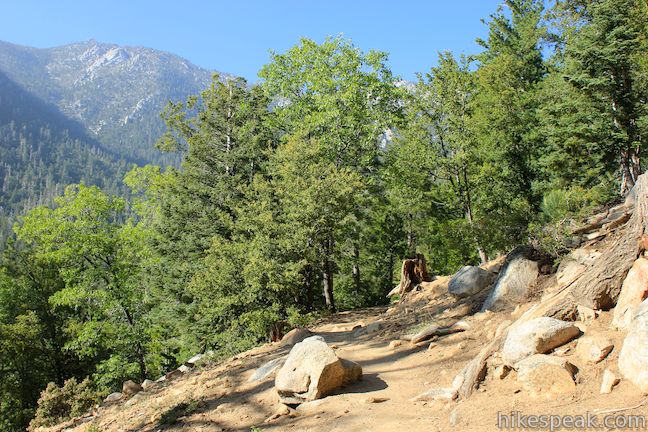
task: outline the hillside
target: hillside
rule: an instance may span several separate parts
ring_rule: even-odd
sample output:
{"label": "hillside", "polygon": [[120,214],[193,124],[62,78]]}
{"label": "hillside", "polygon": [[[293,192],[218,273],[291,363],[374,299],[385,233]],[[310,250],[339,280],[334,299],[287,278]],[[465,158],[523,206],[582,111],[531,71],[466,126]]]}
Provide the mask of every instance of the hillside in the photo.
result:
{"label": "hillside", "polygon": [[180,101],[205,89],[211,80],[212,72],[198,67],[184,59],[169,53],[141,47],[127,47],[90,41],[44,49],[16,45],[0,41],[0,69],[12,80],[47,103],[57,106],[63,114],[77,121],[87,129],[92,137],[120,156],[142,163],[163,163],[176,162],[155,149],[154,144],[163,131],[164,125],[158,116],[169,100]]}
{"label": "hillside", "polygon": [[61,195],[66,185],[81,182],[97,185],[113,192],[122,190],[121,178],[127,169],[127,161],[121,158],[88,135],[80,123],[70,119],[54,106],[46,103],[25,90],[0,71],[0,245],[4,244],[4,238],[16,216],[22,214],[36,205],[49,204],[55,196]]}
{"label": "hillside", "polygon": [[[640,255],[624,283],[617,307],[609,311],[593,310],[580,306],[577,322],[553,320],[565,329],[572,329],[571,335],[558,340],[559,331],[553,334],[536,312],[562,297],[561,292],[595,272],[632,228],[633,221],[604,226],[596,222],[583,231],[582,242],[557,269],[532,272],[531,267],[513,264],[527,260],[512,253],[480,267],[497,279],[483,289],[460,295],[452,288],[454,277],[438,277],[434,282],[425,282],[401,304],[336,314],[312,324],[309,331],[290,332],[281,342],[264,345],[220,362],[209,361],[208,356],[198,356],[156,382],[149,381],[136,395],[115,394],[91,413],[55,427],[34,429],[39,432],[82,431],[307,431],[311,432],[392,431],[404,428],[413,432],[464,430],[476,432],[497,430],[498,419],[511,430],[512,416],[544,415],[549,416],[592,416],[599,422],[645,421],[645,376],[633,375],[626,359],[632,351],[640,357],[646,345],[635,346],[629,335],[645,332],[639,324],[620,325],[619,319],[630,304],[637,313],[634,323],[645,319],[646,300],[636,309],[645,293],[646,273],[638,277],[634,270],[648,261]],[[288,406],[281,403],[277,390],[277,372],[298,342],[313,334],[321,336],[338,357],[358,363],[363,369],[363,378],[317,400]],[[505,341],[489,358],[475,393],[463,394],[473,359],[480,358],[490,341]],[[511,291],[502,295],[511,302],[506,307],[484,311],[484,303],[511,280],[530,280],[525,296],[517,300]],[[534,338],[546,338],[534,350],[544,354],[529,355],[509,367],[507,356]],[[416,343],[411,334],[421,334],[432,325],[436,328],[458,328],[453,334],[428,337]],[[612,219],[625,206],[601,213]],[[543,331],[526,333],[521,329],[535,324]],[[316,356],[301,363],[317,362]],[[606,383],[609,374],[618,377]],[[643,191],[639,202],[648,199]]]}

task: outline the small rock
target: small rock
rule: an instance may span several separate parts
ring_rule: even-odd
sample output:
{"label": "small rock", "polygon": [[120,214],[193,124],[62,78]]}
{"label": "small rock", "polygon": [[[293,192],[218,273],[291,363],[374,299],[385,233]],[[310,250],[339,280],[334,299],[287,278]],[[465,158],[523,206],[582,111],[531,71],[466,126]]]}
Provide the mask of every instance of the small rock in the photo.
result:
{"label": "small rock", "polygon": [[452,327],[459,328],[466,330],[470,330],[472,327],[472,325],[464,320],[461,320],[452,325],[454,326]]}
{"label": "small rock", "polygon": [[390,400],[390,399],[386,397],[382,397],[370,396],[365,399],[364,402],[368,404],[381,403],[385,402]]}
{"label": "small rock", "polygon": [[484,321],[490,318],[495,313],[489,310],[485,310],[487,311],[483,311],[476,313],[473,317],[474,319],[478,321]]}
{"label": "small rock", "polygon": [[456,375],[452,382],[451,389],[457,391],[460,389],[463,384],[465,379],[463,374],[459,374],[457,375]]}
{"label": "small rock", "polygon": [[620,382],[620,379],[612,372],[608,369],[605,369],[600,389],[600,394],[607,394],[611,392],[614,387]]}
{"label": "small rock", "polygon": [[575,387],[574,375],[578,369],[575,366],[564,359],[542,354],[536,354],[524,359],[516,364],[515,367],[518,372],[518,380],[523,383],[526,389],[530,391],[534,394],[543,394],[550,397],[553,394],[568,393],[573,391]]}
{"label": "small rock", "polygon": [[577,307],[577,311],[579,318],[582,322],[588,322],[593,320],[597,318],[598,316],[598,311],[596,311],[592,309],[582,305],[578,305]]}
{"label": "small rock", "polygon": [[167,373],[164,377],[166,381],[174,380],[175,379],[183,375],[183,373],[180,369],[176,369]]}
{"label": "small rock", "polygon": [[435,388],[437,389],[432,389],[420,394],[410,400],[413,402],[425,401],[448,400],[454,400],[458,394],[457,390],[449,388]]}
{"label": "small rock", "polygon": [[580,335],[580,329],[569,322],[562,321],[548,317],[542,317],[530,320],[510,328],[501,352],[503,361],[507,364],[512,365],[527,357],[536,354],[544,354],[566,343]]}
{"label": "small rock", "polygon": [[274,414],[269,417],[265,420],[264,419],[264,423],[268,423],[281,417],[290,415],[293,410],[289,407],[287,405],[281,404],[280,405]]}
{"label": "small rock", "polygon": [[286,357],[284,356],[269,361],[264,364],[257,369],[255,371],[248,380],[248,382],[261,381],[273,374],[280,369],[285,361]]}
{"label": "small rock", "polygon": [[138,384],[131,380],[130,380],[123,382],[122,389],[122,393],[127,396],[132,396],[136,394],[142,390],[142,386]]}
{"label": "small rock", "polygon": [[459,411],[458,413],[458,408],[454,408],[450,414],[449,418],[449,422],[452,427],[456,427],[459,424],[460,420]]}
{"label": "small rock", "polygon": [[601,336],[585,336],[579,340],[576,348],[576,352],[583,361],[589,363],[597,363],[603,360],[612,350],[614,346],[610,340]]}
{"label": "small rock", "polygon": [[307,329],[299,328],[295,328],[284,335],[279,344],[281,346],[292,346],[300,342],[309,337],[313,336],[313,333]]}
{"label": "small rock", "polygon": [[398,340],[394,340],[390,342],[389,347],[393,349],[394,348],[400,347],[402,345],[402,341]]}
{"label": "small rock", "polygon": [[145,394],[143,393],[140,393],[136,394],[127,401],[124,405],[125,409],[126,408],[130,407],[136,404],[140,401],[146,398]]}
{"label": "small rock", "polygon": [[203,354],[197,354],[185,362],[185,366],[186,365],[190,367],[193,367],[204,357]]}
{"label": "small rock", "polygon": [[505,379],[509,374],[511,370],[511,367],[507,365],[500,365],[495,368],[495,369],[493,373],[494,378],[501,380]]}
{"label": "small rock", "polygon": [[366,334],[370,335],[376,333],[377,333],[382,329],[384,324],[382,321],[378,320],[367,325],[364,329]]}
{"label": "small rock", "polygon": [[110,394],[104,399],[104,403],[112,403],[120,401],[124,396],[124,394],[120,392],[115,392]]}
{"label": "small rock", "polygon": [[435,342],[431,342],[428,346],[427,350],[432,350],[438,346],[439,345]]}
{"label": "small rock", "polygon": [[148,390],[154,387],[155,387],[156,383],[154,381],[147,379],[145,379],[141,386],[144,390]]}
{"label": "small rock", "polygon": [[184,364],[180,366],[179,366],[177,370],[181,372],[183,374],[188,373],[192,368]]}

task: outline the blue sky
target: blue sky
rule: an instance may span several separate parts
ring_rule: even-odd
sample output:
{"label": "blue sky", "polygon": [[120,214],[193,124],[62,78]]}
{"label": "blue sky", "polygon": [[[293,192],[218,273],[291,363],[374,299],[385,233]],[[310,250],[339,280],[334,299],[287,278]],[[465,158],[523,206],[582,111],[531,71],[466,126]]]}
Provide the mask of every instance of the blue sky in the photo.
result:
{"label": "blue sky", "polygon": [[436,63],[436,53],[441,50],[451,50],[458,53],[474,53],[480,51],[474,39],[487,36],[487,28],[479,21],[494,12],[500,2],[493,0],[404,0],[397,1],[369,0],[233,0],[229,1],[165,0],[2,0],[0,11],[0,40],[43,48],[91,39],[125,45],[144,46],[172,52],[188,59],[199,66],[243,76],[252,82],[257,80],[256,74],[262,65],[268,62],[270,49],[282,52],[297,43],[301,36],[321,41],[328,35],[342,34],[363,50],[376,49],[390,53],[390,65],[394,73],[406,79],[415,79],[415,72],[425,72]]}

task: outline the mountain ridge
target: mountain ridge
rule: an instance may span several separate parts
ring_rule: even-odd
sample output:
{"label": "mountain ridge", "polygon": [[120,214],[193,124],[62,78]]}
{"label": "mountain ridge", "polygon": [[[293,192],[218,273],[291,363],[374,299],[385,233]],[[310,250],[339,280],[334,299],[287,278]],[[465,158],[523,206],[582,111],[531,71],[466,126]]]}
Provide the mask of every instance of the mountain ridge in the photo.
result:
{"label": "mountain ridge", "polygon": [[48,48],[37,48],[0,41],[0,68],[9,78],[46,102],[56,105],[64,114],[82,123],[94,138],[119,155],[137,160],[141,164],[152,162],[165,165],[177,163],[177,158],[163,154],[153,147],[165,127],[159,115],[168,101],[182,100],[205,89],[216,72],[196,66],[188,60],[171,53],[150,48],[98,42],[90,40]]}

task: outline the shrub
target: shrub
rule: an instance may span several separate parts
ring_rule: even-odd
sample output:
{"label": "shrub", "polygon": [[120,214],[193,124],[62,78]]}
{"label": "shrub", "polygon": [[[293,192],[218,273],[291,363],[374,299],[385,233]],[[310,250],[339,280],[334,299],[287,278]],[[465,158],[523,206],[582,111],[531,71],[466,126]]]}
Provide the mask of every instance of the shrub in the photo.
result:
{"label": "shrub", "polygon": [[93,387],[91,381],[87,378],[79,384],[75,378],[71,378],[64,382],[62,388],[53,383],[49,383],[46,389],[42,391],[39,399],[35,417],[30,424],[30,428],[42,426],[51,426],[81,415],[90,410],[100,399],[100,395]]}

